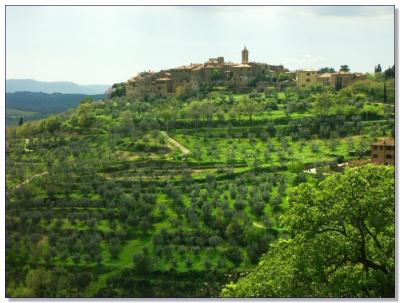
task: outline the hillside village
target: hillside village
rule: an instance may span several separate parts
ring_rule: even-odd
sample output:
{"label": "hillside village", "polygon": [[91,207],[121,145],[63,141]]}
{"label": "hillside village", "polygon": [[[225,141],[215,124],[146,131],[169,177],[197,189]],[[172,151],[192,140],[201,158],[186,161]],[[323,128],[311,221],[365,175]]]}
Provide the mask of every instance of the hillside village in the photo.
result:
{"label": "hillside village", "polygon": [[[307,70],[290,72],[285,67],[251,62],[246,48],[240,64],[225,62],[223,57],[200,64],[153,73],[140,74],[123,86],[114,87],[114,95],[99,101],[89,98],[82,100],[78,108],[40,120],[27,122],[7,129],[6,140],[7,211],[6,232],[7,292],[13,297],[245,297],[253,287],[263,296],[310,296],[389,297],[394,295],[394,183],[395,143],[394,139],[395,69],[378,69],[365,80],[355,81],[366,76],[345,70],[330,74]],[[295,280],[304,281],[297,273],[282,277],[286,272],[301,273],[305,265],[312,270],[307,278],[310,286],[296,288]],[[274,288],[257,290],[265,280]],[[359,286],[358,280],[368,282],[368,292]],[[365,234],[359,224],[364,224],[372,234]],[[305,259],[307,263],[282,263]],[[314,271],[323,274],[323,280],[313,275]],[[258,278],[257,273],[265,273],[267,278]],[[325,278],[334,279],[335,283],[326,283]],[[346,229],[348,236],[338,233]]]}
{"label": "hillside village", "polygon": [[[290,71],[282,65],[273,65],[265,63],[253,62],[249,61],[249,51],[245,46],[241,53],[241,63],[226,62],[224,57],[210,58],[206,63],[189,63],[191,64],[156,72],[150,71],[142,72],[131,78],[124,84],[126,88],[126,95],[129,97],[151,99],[171,96],[177,94],[189,94],[216,84],[224,85],[233,91],[240,92],[247,92],[251,90],[263,91],[268,87],[274,87],[281,91],[288,87],[294,87],[307,88],[317,84],[328,85],[338,88],[346,87],[357,80],[362,80],[367,78],[366,74],[350,72],[347,66],[343,66],[339,72],[325,73],[307,69],[294,71]],[[109,93],[113,93],[111,89]]]}
{"label": "hillside village", "polygon": [[396,123],[396,5],[252,5],[244,1],[241,5],[119,5],[87,6],[5,5],[7,40],[4,151],[4,210],[3,223],[4,301],[67,299],[124,300],[175,298],[282,299],[292,301],[312,298],[392,300],[397,297],[396,226]]}

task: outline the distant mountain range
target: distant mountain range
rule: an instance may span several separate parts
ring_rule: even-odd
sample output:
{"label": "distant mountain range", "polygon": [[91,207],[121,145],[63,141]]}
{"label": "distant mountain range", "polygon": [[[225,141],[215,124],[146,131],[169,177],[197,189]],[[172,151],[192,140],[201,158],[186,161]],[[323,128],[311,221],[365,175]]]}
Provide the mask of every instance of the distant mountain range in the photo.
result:
{"label": "distant mountain range", "polygon": [[83,99],[89,97],[95,100],[106,98],[105,94],[88,95],[84,94],[68,94],[54,93],[50,94],[39,92],[31,92],[21,91],[23,92],[6,93],[6,125],[9,126],[16,125],[21,117],[23,117],[24,121],[30,121],[44,118],[52,114],[63,112],[71,108],[77,107]]}
{"label": "distant mountain range", "polygon": [[80,102],[87,97],[97,100],[104,98],[106,96],[103,94],[92,95],[78,94],[69,94],[53,93],[51,94],[35,92],[17,92],[13,93],[6,93],[6,107],[14,108],[21,110],[45,112],[52,113],[65,111],[71,108],[78,106]]}
{"label": "distant mountain range", "polygon": [[39,81],[31,79],[6,79],[6,93],[11,93],[24,91],[27,92],[39,92],[52,94],[52,93],[75,94],[82,94],[89,95],[104,94],[111,85],[101,85],[97,84],[93,85],[81,85],[71,82],[61,81],[53,82]]}

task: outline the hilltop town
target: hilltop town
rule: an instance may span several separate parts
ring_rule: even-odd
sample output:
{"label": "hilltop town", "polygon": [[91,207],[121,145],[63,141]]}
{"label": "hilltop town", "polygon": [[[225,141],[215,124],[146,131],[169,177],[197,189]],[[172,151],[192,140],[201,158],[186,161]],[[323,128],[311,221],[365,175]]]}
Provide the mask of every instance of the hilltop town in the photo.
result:
{"label": "hilltop town", "polygon": [[339,72],[324,73],[309,69],[303,70],[290,71],[282,65],[273,65],[265,63],[253,62],[249,61],[249,51],[245,46],[241,53],[241,63],[226,62],[224,57],[210,58],[206,63],[189,63],[191,64],[156,72],[150,71],[142,72],[128,80],[125,84],[126,92],[126,96],[148,99],[171,96],[177,93],[182,94],[189,94],[209,87],[216,84],[223,85],[233,92],[247,92],[254,89],[258,91],[262,91],[271,86],[276,88],[281,91],[288,87],[294,87],[307,88],[317,84],[330,85],[336,88],[341,88],[347,86],[357,80],[366,79],[367,75],[365,74],[350,72],[347,66],[343,66]]}
{"label": "hilltop town", "polygon": [[48,301],[52,298],[152,299],[175,298],[254,298],[294,300],[316,298],[394,299],[397,295],[396,204],[396,56],[396,5],[252,5],[244,1],[241,5],[145,5],[63,6],[5,5],[7,48],[6,55],[4,165],[3,295],[11,302],[22,298]]}

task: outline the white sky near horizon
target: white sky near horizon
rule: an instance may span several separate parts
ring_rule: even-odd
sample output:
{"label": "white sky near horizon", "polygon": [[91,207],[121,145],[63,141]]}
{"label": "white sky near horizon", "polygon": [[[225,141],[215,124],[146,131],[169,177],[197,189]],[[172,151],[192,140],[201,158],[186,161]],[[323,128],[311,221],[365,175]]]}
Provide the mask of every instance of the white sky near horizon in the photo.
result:
{"label": "white sky near horizon", "polygon": [[333,6],[329,7],[313,6],[277,6],[239,7],[225,6],[157,7],[121,6],[6,6],[6,78],[33,79],[45,81],[71,81],[81,84],[110,84],[123,81],[144,70],[159,70],[192,63],[202,63],[211,57],[224,56],[226,61],[239,62],[244,44],[249,50],[250,61],[282,64],[289,69],[310,68],[315,69],[329,65],[336,69],[346,63],[352,71],[371,72],[379,62],[384,69],[394,64],[394,6]]}

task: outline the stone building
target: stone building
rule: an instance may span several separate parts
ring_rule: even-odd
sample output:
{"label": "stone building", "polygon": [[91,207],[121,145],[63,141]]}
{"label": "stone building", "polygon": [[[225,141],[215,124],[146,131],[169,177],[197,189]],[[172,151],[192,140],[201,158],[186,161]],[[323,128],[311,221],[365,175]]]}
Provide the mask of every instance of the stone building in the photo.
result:
{"label": "stone building", "polygon": [[297,86],[301,88],[306,88],[313,85],[320,84],[330,86],[334,88],[339,89],[347,86],[358,80],[362,80],[366,79],[367,75],[366,74],[345,72],[327,73],[320,74],[316,71],[310,70],[299,70],[296,74],[296,78]]}
{"label": "stone building", "polygon": [[248,49],[247,51],[246,46],[242,51],[242,64],[248,64],[249,62],[248,57],[250,56],[248,56],[249,54]]}
{"label": "stone building", "polygon": [[245,89],[250,87],[263,87],[258,84],[276,82],[278,74],[289,71],[281,65],[272,65],[264,63],[249,62],[249,52],[245,46],[242,52],[242,63],[225,62],[224,57],[210,58],[206,63],[195,63],[157,72],[142,72],[127,81],[127,95],[144,99],[149,98],[166,97],[175,94],[178,89],[181,90],[195,91],[213,84],[219,83],[223,85],[231,85],[238,89]]}
{"label": "stone building", "polygon": [[359,73],[341,72],[336,72],[338,73],[331,73],[331,78],[330,83],[334,88],[338,88],[339,89],[347,86],[358,80],[362,80],[366,79],[367,75]]}
{"label": "stone building", "polygon": [[393,139],[385,139],[371,144],[371,162],[375,164],[395,165],[395,143]]}
{"label": "stone building", "polygon": [[327,86],[331,84],[331,73],[324,73],[319,75],[318,76],[318,83],[322,84],[323,85],[327,85]]}
{"label": "stone building", "polygon": [[296,77],[297,85],[302,88],[307,88],[311,86],[316,85],[318,82],[317,75],[317,71],[313,70],[298,70],[296,74]]}

